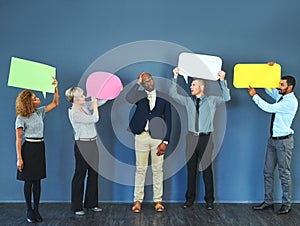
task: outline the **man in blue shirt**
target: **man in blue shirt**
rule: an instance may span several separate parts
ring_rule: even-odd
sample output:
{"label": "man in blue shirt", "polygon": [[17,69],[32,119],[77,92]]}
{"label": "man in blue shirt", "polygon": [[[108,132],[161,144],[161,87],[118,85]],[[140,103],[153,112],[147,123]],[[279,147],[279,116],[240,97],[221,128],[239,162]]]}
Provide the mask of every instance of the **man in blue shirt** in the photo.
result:
{"label": "man in blue shirt", "polygon": [[257,94],[255,88],[249,87],[248,91],[253,100],[263,111],[272,113],[272,117],[270,129],[270,137],[268,140],[264,171],[264,183],[265,191],[264,202],[257,206],[252,207],[256,210],[274,209],[273,200],[273,183],[274,179],[273,176],[276,165],[278,164],[279,178],[281,182],[282,192],[283,192],[281,208],[277,212],[277,214],[285,214],[291,211],[291,177],[290,168],[291,158],[294,147],[294,141],[293,136],[294,132],[291,128],[291,125],[296,113],[298,106],[298,102],[293,92],[296,82],[294,77],[290,76],[283,76],[277,89],[272,89],[272,92],[265,90],[267,94],[277,101],[276,103],[270,104],[265,101]]}
{"label": "man in blue shirt", "polygon": [[[202,159],[209,143],[210,136],[214,129],[213,126],[213,121],[216,109],[218,105],[230,100],[230,95],[229,90],[226,85],[225,76],[225,71],[219,71],[220,83],[220,87],[222,92],[222,96],[205,96],[205,81],[201,79],[197,78],[192,81],[190,88],[192,98],[188,96],[184,96],[177,93],[176,82],[177,84],[177,78],[179,74],[179,68],[175,68],[173,71],[174,77],[172,85],[169,94],[176,102],[186,107],[188,118],[188,133],[186,137],[186,145],[187,167],[188,173],[187,190],[185,195],[186,201],[183,206],[184,209],[191,207],[196,199],[197,175],[199,159],[203,163]],[[206,208],[209,210],[213,209],[214,195],[213,176],[211,160],[210,158],[207,166],[203,171],[203,177],[205,188],[205,194]],[[206,151],[211,152],[211,149]]]}

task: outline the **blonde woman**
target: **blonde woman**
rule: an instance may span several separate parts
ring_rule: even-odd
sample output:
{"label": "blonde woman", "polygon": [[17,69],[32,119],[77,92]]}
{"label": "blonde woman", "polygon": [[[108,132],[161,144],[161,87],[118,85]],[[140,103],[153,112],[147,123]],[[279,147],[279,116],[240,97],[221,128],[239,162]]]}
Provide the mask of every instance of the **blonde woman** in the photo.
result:
{"label": "blonde woman", "polygon": [[[43,136],[44,124],[43,120],[45,116],[45,114],[57,107],[59,105],[58,84],[57,80],[53,78],[54,80],[52,84],[55,86],[55,91],[53,101],[46,106],[40,107],[41,103],[39,98],[30,90],[23,90],[18,96],[16,100],[16,119],[15,123],[16,133],[17,170],[17,179],[24,181],[24,194],[27,207],[27,220],[29,223],[40,222],[43,220],[39,212],[39,204],[41,189],[41,185],[40,183],[41,179],[46,178],[46,171],[45,148],[44,140]],[[32,193],[33,195],[33,209],[32,206]],[[24,143],[21,142],[24,137]]]}
{"label": "blonde woman", "polygon": [[[68,110],[69,118],[73,128],[75,141],[74,145],[75,163],[75,172],[72,180],[71,209],[77,217],[85,215],[84,207],[94,212],[100,212],[103,210],[98,207],[98,172],[99,156],[98,147],[96,142],[97,134],[95,124],[99,119],[98,107],[107,102],[95,99],[97,98],[91,97],[91,102],[87,103],[85,100],[84,91],[79,87],[68,88],[65,93],[67,100],[71,102],[73,106]],[[86,192],[85,190],[84,206],[83,204],[84,181],[87,174]]]}

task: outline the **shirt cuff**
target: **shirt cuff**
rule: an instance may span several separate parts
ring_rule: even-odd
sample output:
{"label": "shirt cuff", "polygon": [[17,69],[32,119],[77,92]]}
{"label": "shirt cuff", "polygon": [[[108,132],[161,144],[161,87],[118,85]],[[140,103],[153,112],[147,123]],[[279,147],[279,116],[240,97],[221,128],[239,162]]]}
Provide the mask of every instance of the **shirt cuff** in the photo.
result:
{"label": "shirt cuff", "polygon": [[168,141],[163,141],[163,143],[168,144]]}
{"label": "shirt cuff", "polygon": [[256,94],[252,97],[253,101],[256,101],[258,98],[258,94]]}

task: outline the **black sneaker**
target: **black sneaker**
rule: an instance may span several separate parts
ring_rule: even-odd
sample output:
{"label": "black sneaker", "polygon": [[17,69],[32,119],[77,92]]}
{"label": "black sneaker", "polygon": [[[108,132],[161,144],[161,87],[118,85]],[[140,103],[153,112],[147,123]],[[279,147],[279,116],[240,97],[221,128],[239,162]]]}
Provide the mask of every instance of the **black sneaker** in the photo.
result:
{"label": "black sneaker", "polygon": [[206,203],[206,209],[209,210],[213,210],[214,208],[214,207],[213,203]]}
{"label": "black sneaker", "polygon": [[39,211],[34,209],[35,210],[33,210],[36,222],[42,222],[43,220],[43,219],[40,214]]}
{"label": "black sneaker", "polygon": [[28,223],[35,223],[36,222],[33,210],[31,209],[27,209],[27,218],[26,219]]}
{"label": "black sneaker", "polygon": [[291,210],[291,206],[286,205],[282,204],[284,205],[281,205],[281,207],[277,212],[278,215],[282,214],[286,214],[290,212]]}
{"label": "black sneaker", "polygon": [[187,201],[186,201],[182,207],[184,209],[190,208],[193,204],[193,202]]}

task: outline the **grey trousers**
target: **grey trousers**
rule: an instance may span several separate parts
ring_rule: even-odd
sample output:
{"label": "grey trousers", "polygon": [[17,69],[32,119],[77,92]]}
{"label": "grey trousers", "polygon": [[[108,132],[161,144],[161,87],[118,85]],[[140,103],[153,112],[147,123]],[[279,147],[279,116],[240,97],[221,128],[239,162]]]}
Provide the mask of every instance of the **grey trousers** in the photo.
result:
{"label": "grey trousers", "polygon": [[273,195],[274,173],[275,167],[278,165],[279,178],[281,182],[282,194],[282,204],[290,206],[291,204],[291,177],[290,168],[291,158],[294,147],[294,140],[292,135],[288,138],[279,140],[269,138],[267,148],[264,171],[264,176],[265,196],[264,201],[269,204],[273,203]]}

